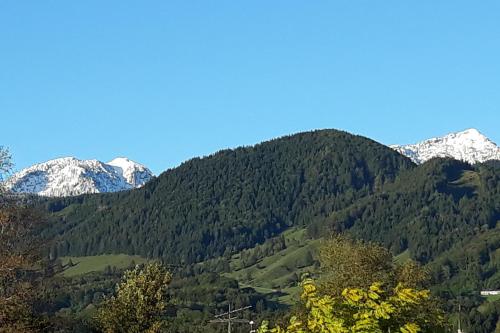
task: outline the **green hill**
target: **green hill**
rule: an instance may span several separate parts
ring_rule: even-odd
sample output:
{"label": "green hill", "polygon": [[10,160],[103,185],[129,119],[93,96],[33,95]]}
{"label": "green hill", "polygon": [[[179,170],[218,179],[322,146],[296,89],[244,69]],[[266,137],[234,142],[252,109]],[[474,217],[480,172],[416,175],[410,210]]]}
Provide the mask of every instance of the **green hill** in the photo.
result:
{"label": "green hill", "polygon": [[111,194],[91,195],[53,200],[47,204],[47,209],[52,212],[55,220],[46,234],[50,237],[58,235],[59,243],[51,249],[56,256],[81,256],[108,253],[126,253],[152,258],[161,258],[172,263],[190,263],[235,253],[263,242],[294,226],[305,226],[314,220],[346,207],[380,189],[384,183],[393,181],[401,171],[415,167],[411,161],[387,147],[366,138],[335,130],[323,130],[298,134],[277,139],[254,146],[222,151],[206,157],[193,159],[172,170],[168,170],[142,188],[131,191]]}
{"label": "green hill", "polygon": [[122,270],[141,264],[146,263],[148,260],[139,256],[132,256],[121,254],[115,255],[102,255],[82,257],[61,257],[62,264],[65,268],[61,274],[66,277],[70,277],[82,275],[92,272],[104,272],[108,269]]}
{"label": "green hill", "polygon": [[358,238],[376,241],[391,249],[394,254],[404,253],[404,257],[410,256],[420,262],[433,267],[435,284],[455,281],[460,290],[476,290],[483,287],[500,288],[500,271],[496,268],[500,266],[496,254],[500,246],[499,236],[500,228],[500,171],[487,165],[471,166],[465,163],[449,159],[434,159],[414,169],[403,171],[395,182],[387,185],[379,192],[361,199],[347,208],[334,212],[328,217],[309,226],[310,233],[318,236],[330,232],[347,232]]}
{"label": "green hill", "polygon": [[[284,137],[250,147],[222,151],[204,158],[193,159],[174,169],[167,171],[141,189],[121,193],[83,196],[49,201],[46,206],[55,221],[45,233],[49,236],[57,235],[58,243],[52,250],[55,256],[89,256],[107,253],[138,255],[147,258],[162,258],[165,262],[186,264],[205,261],[212,258],[229,258],[273,239],[292,228],[307,229],[307,238],[320,238],[333,232],[348,232],[356,237],[379,242],[396,254],[404,253],[405,260],[410,257],[424,263],[442,262],[447,257],[450,273],[435,272],[435,281],[440,282],[444,276],[462,281],[467,276],[467,285],[497,287],[496,253],[498,248],[495,234],[500,215],[499,169],[491,162],[475,166],[449,159],[434,159],[418,166],[390,149],[369,139],[333,130],[323,130]],[[266,283],[253,283],[257,287],[273,289],[301,273],[300,266],[291,264],[288,258],[305,255],[304,249],[271,244],[265,256],[257,255],[257,261],[239,268],[234,258],[229,264],[235,278],[245,283],[252,282],[246,277],[251,276]],[[219,272],[227,271],[228,264],[220,260],[210,268]],[[476,249],[463,259],[464,249]],[[480,267],[479,273],[471,274],[472,267]],[[275,281],[278,274],[284,281]],[[464,260],[475,264],[463,264]]]}
{"label": "green hill", "polygon": [[[283,237],[285,241],[285,247],[282,249],[273,253],[259,257],[255,262],[247,266],[242,258],[245,253],[239,253],[231,258],[228,271],[224,275],[239,281],[240,285],[246,287],[250,287],[261,293],[269,295],[269,298],[287,304],[298,295],[299,290],[298,285],[303,274],[308,273],[314,273],[317,269],[316,253],[320,243],[320,239],[312,239],[308,237],[305,229],[292,229],[284,232]],[[246,251],[253,252],[258,252],[257,248]]]}

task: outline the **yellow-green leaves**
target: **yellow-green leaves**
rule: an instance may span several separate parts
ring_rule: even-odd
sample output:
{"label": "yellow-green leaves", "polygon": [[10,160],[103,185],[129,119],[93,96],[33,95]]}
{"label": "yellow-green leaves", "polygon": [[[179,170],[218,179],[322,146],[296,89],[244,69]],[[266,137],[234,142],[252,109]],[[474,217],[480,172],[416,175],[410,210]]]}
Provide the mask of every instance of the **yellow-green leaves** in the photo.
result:
{"label": "yellow-green leaves", "polygon": [[400,329],[401,333],[416,333],[421,331],[419,326],[413,323],[410,323],[406,324]]}
{"label": "yellow-green leaves", "polygon": [[116,288],[116,295],[107,299],[100,308],[96,319],[103,331],[107,333],[140,333],[145,332],[152,333],[161,332],[163,323],[162,318],[167,302],[166,297],[166,290],[171,281],[172,276],[164,267],[157,263],[149,264],[142,268],[138,267],[125,273],[123,280]]}
{"label": "yellow-green leaves", "polygon": [[421,300],[429,298],[429,292],[428,290],[416,291],[410,288],[404,288],[402,284],[400,284],[402,283],[398,284],[395,290],[396,297],[395,300],[398,301],[402,302],[415,304],[420,302]]}
{"label": "yellow-green leaves", "polygon": [[[421,331],[421,326],[411,321],[400,323],[400,313],[422,303],[429,298],[429,292],[425,290],[417,290],[399,285],[390,292],[385,291],[381,282],[375,282],[365,290],[360,288],[345,288],[340,297],[332,297],[328,295],[319,295],[316,285],[311,279],[307,279],[302,282],[302,299],[306,308],[306,318],[302,321],[295,317],[291,318],[286,328],[279,327],[269,328],[269,323],[264,321],[259,329],[258,333],[380,333],[385,332],[387,328],[393,328],[394,332],[409,333],[416,333]],[[399,319],[391,322],[392,317],[396,317]]]}

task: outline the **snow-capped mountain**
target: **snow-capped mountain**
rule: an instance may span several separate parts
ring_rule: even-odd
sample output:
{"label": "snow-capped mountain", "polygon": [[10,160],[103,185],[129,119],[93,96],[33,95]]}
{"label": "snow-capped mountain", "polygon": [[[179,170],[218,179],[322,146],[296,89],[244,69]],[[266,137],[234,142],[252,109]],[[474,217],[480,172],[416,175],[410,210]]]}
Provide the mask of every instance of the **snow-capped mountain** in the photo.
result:
{"label": "snow-capped mountain", "polygon": [[126,190],[142,186],[153,177],[152,172],[144,166],[128,159],[120,157],[106,163],[96,160],[80,160],[73,157],[66,157],[52,160],[42,163],[34,165],[12,175],[5,183],[6,188],[16,193],[30,193],[45,196],[72,196],[87,193],[93,193],[114,192]]}
{"label": "snow-capped mountain", "polygon": [[472,164],[492,160],[500,160],[500,148],[492,141],[482,134],[477,130],[472,128],[464,131],[449,134],[443,137],[433,138],[415,144],[403,145],[391,145],[390,147],[413,160],[415,163],[419,164],[435,157],[450,157],[458,160],[462,160]]}
{"label": "snow-capped mountain", "polygon": [[129,184],[134,188],[144,185],[147,181],[151,179],[153,175],[151,171],[144,166],[140,164],[123,157],[118,157],[107,163],[109,165],[113,166],[116,172],[124,177],[127,183]]}

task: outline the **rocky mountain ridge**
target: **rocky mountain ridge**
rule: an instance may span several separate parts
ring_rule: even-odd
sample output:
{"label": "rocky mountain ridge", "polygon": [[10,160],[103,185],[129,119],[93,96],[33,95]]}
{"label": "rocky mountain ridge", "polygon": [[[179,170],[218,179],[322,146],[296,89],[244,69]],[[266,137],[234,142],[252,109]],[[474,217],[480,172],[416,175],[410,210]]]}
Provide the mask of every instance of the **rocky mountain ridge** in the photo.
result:
{"label": "rocky mountain ridge", "polygon": [[500,148],[491,140],[478,131],[477,129],[472,128],[459,132],[451,133],[442,137],[431,138],[415,144],[401,145],[391,145],[390,147],[402,154],[408,157],[415,163],[420,164],[434,157],[450,157],[459,160],[465,161],[472,164],[484,162],[490,160],[500,160]]}
{"label": "rocky mountain ridge", "polygon": [[54,197],[73,196],[88,193],[116,192],[139,187],[143,185],[153,177],[152,171],[140,164],[123,157],[116,158],[107,163],[96,160],[82,160],[72,157],[64,157],[37,164],[13,174],[5,183],[6,188],[15,193],[28,193]]}

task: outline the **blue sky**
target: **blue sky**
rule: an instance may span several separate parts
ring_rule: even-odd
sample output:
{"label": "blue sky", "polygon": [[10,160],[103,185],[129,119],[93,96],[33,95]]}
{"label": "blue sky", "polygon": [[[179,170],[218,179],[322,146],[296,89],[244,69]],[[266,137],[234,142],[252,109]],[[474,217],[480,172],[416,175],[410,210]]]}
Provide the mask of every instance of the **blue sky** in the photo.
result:
{"label": "blue sky", "polygon": [[158,173],[191,157],[209,154],[223,148],[247,145],[290,133],[320,128],[336,128],[370,137],[383,143],[408,143],[473,126],[500,144],[500,1],[291,1],[36,1],[2,0],[0,6],[0,144],[11,148],[17,169],[53,158],[71,155],[82,159],[93,158],[106,161],[118,156],[126,156],[145,164]]}

